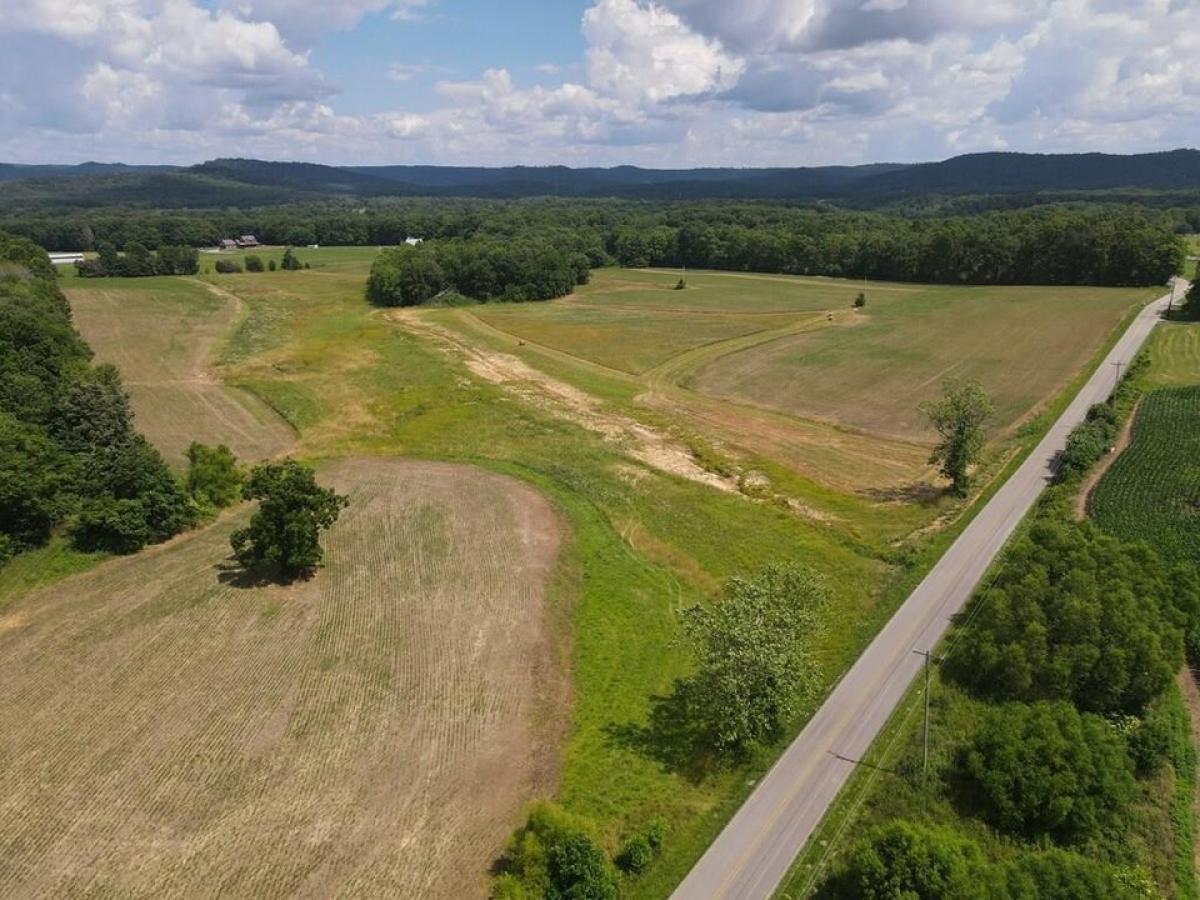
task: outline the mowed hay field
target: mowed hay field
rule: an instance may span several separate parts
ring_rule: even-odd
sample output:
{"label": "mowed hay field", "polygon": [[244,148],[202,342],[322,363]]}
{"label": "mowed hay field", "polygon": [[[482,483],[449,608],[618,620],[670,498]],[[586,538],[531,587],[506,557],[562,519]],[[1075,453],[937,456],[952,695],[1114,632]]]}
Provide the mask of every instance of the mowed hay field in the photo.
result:
{"label": "mowed hay field", "polygon": [[116,364],[131,398],[137,426],[176,468],[184,465],[187,446],[193,441],[211,444],[226,443],[242,460],[255,461],[281,454],[295,441],[293,431],[270,407],[253,395],[221,383],[212,371],[214,349],[236,326],[241,311],[237,296],[212,289],[196,281],[173,278],[67,280],[64,285],[77,327],[95,351],[97,361]]}
{"label": "mowed hay field", "polygon": [[1154,332],[1147,347],[1152,364],[1146,376],[1149,383],[1156,386],[1174,386],[1200,384],[1200,324],[1173,322],[1164,322]]}
{"label": "mowed hay field", "polygon": [[539,493],[511,478],[456,464],[360,459],[326,466],[319,478],[351,496],[351,504],[327,537],[327,563],[313,579],[290,586],[243,586],[228,560],[228,536],[248,510],[137,556],[116,560],[16,601],[0,615],[0,896],[240,897],[331,896],[458,897],[485,893],[487,870],[533,794],[552,788],[565,682],[548,628],[546,588],[556,564],[561,526]]}
{"label": "mowed hay field", "polygon": [[1162,293],[1160,289],[910,286],[906,291],[886,292],[866,288],[867,305],[861,314],[835,323],[835,327],[806,331],[716,359],[700,368],[687,383],[701,393],[901,439],[928,440],[932,436],[917,406],[941,394],[942,382],[949,377],[977,379],[993,399],[997,410],[990,427],[999,431],[1013,427],[1062,390],[1096,353],[1110,333],[1134,307]]}

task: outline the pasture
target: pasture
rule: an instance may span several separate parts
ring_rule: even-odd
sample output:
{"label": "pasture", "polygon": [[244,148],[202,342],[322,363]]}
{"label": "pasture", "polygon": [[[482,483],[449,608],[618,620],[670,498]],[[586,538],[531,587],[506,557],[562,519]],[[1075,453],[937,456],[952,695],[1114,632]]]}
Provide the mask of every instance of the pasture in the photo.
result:
{"label": "pasture", "polygon": [[72,280],[65,287],[76,325],[95,352],[97,361],[117,365],[132,401],[137,427],[156,445],[170,464],[181,469],[188,445],[193,441],[211,444],[226,443],[243,460],[255,461],[281,454],[295,441],[291,429],[260,398],[222,383],[214,373],[215,349],[236,326],[241,312],[238,298],[195,281],[169,277],[131,279]]}
{"label": "pasture", "polygon": [[318,477],[351,496],[351,504],[326,540],[326,564],[312,580],[287,587],[249,585],[228,559],[228,534],[249,512],[243,508],[208,528],[27,595],[0,612],[0,674],[7,687],[0,704],[0,894],[7,896],[410,896],[454,898],[485,893],[487,869],[532,795],[553,789],[566,681],[548,622],[547,591],[561,540],[558,518],[538,492],[512,478],[450,464],[362,459],[331,464]]}

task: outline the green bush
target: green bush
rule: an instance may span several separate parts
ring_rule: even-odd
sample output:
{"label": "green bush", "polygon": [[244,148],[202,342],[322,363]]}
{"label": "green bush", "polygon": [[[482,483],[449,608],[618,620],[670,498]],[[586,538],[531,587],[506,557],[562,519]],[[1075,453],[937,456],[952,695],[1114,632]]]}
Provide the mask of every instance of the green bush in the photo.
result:
{"label": "green bush", "polygon": [[1123,870],[1090,857],[1060,849],[1021,852],[1004,862],[988,862],[975,842],[950,829],[919,825],[900,820],[878,828],[865,843],[851,851],[844,863],[823,884],[815,895],[822,900],[1102,900],[1154,900],[1158,895],[1149,878],[1143,872]]}
{"label": "green bush", "polygon": [[495,895],[513,899],[522,897],[570,900],[611,900],[616,897],[616,876],[606,856],[582,821],[547,803],[538,803],[531,811],[525,826],[513,836],[503,862],[504,871],[494,884]]}
{"label": "green bush", "polygon": [[273,272],[277,270],[277,265],[274,259],[269,259],[267,265],[269,271]]}
{"label": "green bush", "polygon": [[244,260],[245,271],[250,272],[264,272],[264,261],[258,255],[247,255]]}
{"label": "green bush", "polygon": [[667,833],[665,824],[656,819],[646,827],[626,838],[616,858],[616,863],[621,870],[629,874],[641,874],[662,850]]}
{"label": "green bush", "polygon": [[1134,794],[1133,769],[1122,738],[1101,717],[1078,713],[1069,703],[1059,702],[1028,705],[1015,703],[988,709],[974,737],[961,755],[960,772],[966,805],[978,808],[986,819],[1001,830],[1029,837],[1048,836],[1063,843],[1081,842],[1118,825]]}
{"label": "green bush", "polygon": [[1108,900],[1157,900],[1161,896],[1149,875],[1137,870],[1123,870],[1090,857],[1060,849],[1050,849],[1045,851],[1024,853],[1006,865],[995,866],[989,875],[995,886],[993,895],[996,900]]}
{"label": "green bush", "polygon": [[1151,774],[1158,769],[1160,765],[1171,758],[1174,723],[1161,698],[1149,707],[1145,715],[1137,721],[1127,735],[1128,751],[1138,775],[1143,776]]}
{"label": "green bush", "polygon": [[1116,411],[1109,403],[1094,404],[1088,411],[1085,421],[1072,430],[1059,461],[1059,478],[1065,478],[1071,475],[1085,472],[1109,452],[1119,433]]}
{"label": "green bush", "polygon": [[151,541],[151,533],[146,521],[146,512],[141,501],[136,499],[115,499],[109,495],[84,501],[72,529],[72,541],[78,549],[89,552],[102,551],[119,554],[137,553]]}
{"label": "green bush", "polygon": [[948,829],[927,827],[903,821],[894,821],[875,830],[865,843],[851,852],[842,866],[823,886],[819,896],[827,900],[981,900],[988,896],[985,874],[987,866],[978,845]]}
{"label": "green bush", "polygon": [[215,272],[222,274],[230,274],[239,273],[243,270],[236,260],[222,258],[215,261]]}
{"label": "green bush", "polygon": [[200,502],[215,508],[228,507],[240,498],[243,476],[237,464],[236,457],[224,443],[215,448],[194,442],[188,448],[187,455],[189,464],[186,480],[186,486],[189,493]]}

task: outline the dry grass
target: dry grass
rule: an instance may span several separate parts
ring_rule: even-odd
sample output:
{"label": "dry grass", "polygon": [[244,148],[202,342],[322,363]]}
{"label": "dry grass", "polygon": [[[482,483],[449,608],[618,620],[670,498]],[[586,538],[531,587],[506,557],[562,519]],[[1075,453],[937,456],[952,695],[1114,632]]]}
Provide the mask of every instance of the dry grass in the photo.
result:
{"label": "dry grass", "polygon": [[830,422],[901,440],[927,441],[932,436],[918,409],[919,402],[939,395],[943,379],[954,376],[978,379],[995,401],[997,411],[991,426],[1002,432],[1025,420],[1068,384],[1134,304],[1149,299],[1153,291],[1131,289],[1014,287],[926,287],[912,294],[891,296],[869,291],[864,315],[837,327],[805,332],[722,357],[699,369],[687,384],[699,392],[786,413]]}
{"label": "dry grass", "polygon": [[560,544],[557,518],[537,492],[507,477],[451,464],[361,460],[334,464],[321,477],[351,495],[352,503],[327,539],[327,565],[311,580],[291,587],[245,587],[227,566],[228,534],[247,511],[135,557],[120,559],[18,601],[3,612],[0,650],[0,896],[240,897],[331,896],[458,897],[486,892],[485,872],[533,792],[547,789],[556,771],[548,746],[561,719],[563,678],[548,638],[544,592]]}
{"label": "dry grass", "polygon": [[226,443],[241,458],[251,462],[274,456],[288,449],[295,439],[290,428],[264,403],[246,392],[223,385],[211,372],[215,348],[233,328],[240,314],[238,299],[233,294],[215,292],[198,283],[175,278],[106,280],[99,285],[73,279],[66,290],[77,327],[95,350],[97,361],[114,363],[120,370],[133,404],[137,427],[156,445],[172,465],[183,466],[187,447],[193,440],[211,444]]}

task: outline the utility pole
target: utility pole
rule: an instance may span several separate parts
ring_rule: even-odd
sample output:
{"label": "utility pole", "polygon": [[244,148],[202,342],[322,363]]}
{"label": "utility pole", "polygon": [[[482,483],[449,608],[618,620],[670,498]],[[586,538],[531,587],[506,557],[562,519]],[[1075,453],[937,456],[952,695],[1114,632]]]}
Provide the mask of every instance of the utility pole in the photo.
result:
{"label": "utility pole", "polygon": [[930,665],[932,657],[932,650],[914,650],[913,652],[924,657],[924,696],[923,779],[927,783],[928,777],[930,718]]}
{"label": "utility pole", "polygon": [[1121,380],[1121,370],[1124,364],[1123,361],[1114,361],[1113,364],[1117,369],[1116,381],[1114,387],[1113,393],[1115,395],[1120,386]]}

